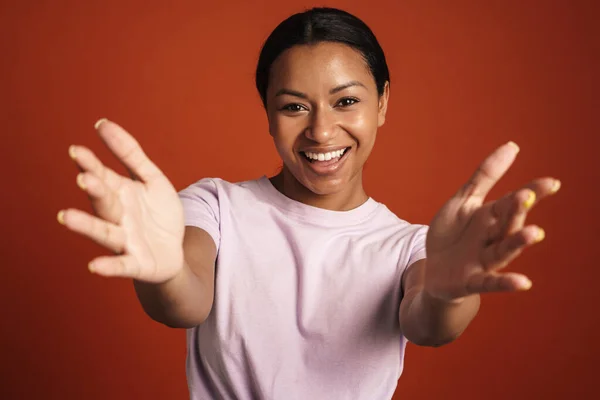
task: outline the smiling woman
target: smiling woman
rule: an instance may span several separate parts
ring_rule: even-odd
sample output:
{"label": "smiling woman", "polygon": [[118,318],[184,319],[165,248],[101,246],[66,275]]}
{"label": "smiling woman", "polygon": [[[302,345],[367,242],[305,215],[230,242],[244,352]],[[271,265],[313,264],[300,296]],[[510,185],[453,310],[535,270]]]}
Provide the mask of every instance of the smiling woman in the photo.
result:
{"label": "smiling woman", "polygon": [[374,145],[377,129],[384,122],[390,85],[385,84],[383,94],[379,95],[374,77],[366,66],[361,53],[342,43],[322,42],[318,44],[296,46],[283,52],[272,65],[270,82],[266,101],[270,131],[279,154],[284,162],[283,172],[275,180],[276,187],[290,198],[327,209],[338,210],[351,210],[366,201],[367,196],[362,187],[362,169]]}
{"label": "smiling woman", "polygon": [[265,43],[258,62],[256,77],[256,85],[268,114],[270,132],[284,164],[283,172],[273,180],[276,187],[290,198],[327,209],[348,210],[356,207],[365,201],[367,197],[362,188],[362,168],[374,146],[377,129],[384,123],[389,93],[389,73],[384,53],[370,28],[357,18],[343,11],[334,9],[316,9],[308,12],[294,15],[277,26]]}
{"label": "smiling woman", "polygon": [[291,16],[276,28],[263,46],[256,73],[256,84],[267,113],[270,133],[285,167],[277,176],[233,183],[220,179],[202,178],[179,193],[132,136],[116,124],[103,118],[96,125],[99,135],[135,178],[122,177],[103,165],[93,152],[82,146],[71,146],[69,153],[83,171],[76,181],[90,196],[96,216],[74,209],[59,211],[59,222],[117,253],[93,259],[88,268],[99,275],[132,278],[140,302],[150,318],[172,327],[186,328],[188,345],[187,375],[191,399],[391,399],[403,367],[404,350],[408,340],[423,346],[440,346],[458,338],[478,311],[480,293],[528,290],[532,283],[523,274],[500,271],[526,248],[544,239],[544,230],[524,223],[528,212],[539,200],[558,191],[561,182],[550,177],[537,179],[497,200],[485,202],[486,195],[514,162],[520,148],[511,142],[498,147],[435,216],[429,227],[406,222],[364,192],[363,167],[374,146],[377,130],[384,124],[391,87],[385,56],[370,29],[359,19],[338,9],[318,8]]}

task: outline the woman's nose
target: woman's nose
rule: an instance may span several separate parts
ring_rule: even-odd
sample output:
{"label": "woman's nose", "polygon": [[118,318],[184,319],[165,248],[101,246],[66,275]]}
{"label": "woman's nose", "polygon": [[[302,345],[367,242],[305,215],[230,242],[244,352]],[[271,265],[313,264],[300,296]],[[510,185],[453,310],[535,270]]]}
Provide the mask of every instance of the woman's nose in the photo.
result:
{"label": "woman's nose", "polygon": [[337,131],[336,126],[336,122],[334,112],[329,110],[314,110],[309,125],[306,129],[305,132],[306,137],[318,143],[326,143],[334,139]]}

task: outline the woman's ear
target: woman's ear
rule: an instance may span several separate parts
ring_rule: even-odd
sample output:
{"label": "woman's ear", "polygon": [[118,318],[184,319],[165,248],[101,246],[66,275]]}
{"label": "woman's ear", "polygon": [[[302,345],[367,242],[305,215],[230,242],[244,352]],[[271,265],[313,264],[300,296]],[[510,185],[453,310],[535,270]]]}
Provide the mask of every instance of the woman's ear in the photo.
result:
{"label": "woman's ear", "polygon": [[268,109],[266,105],[265,106],[265,113],[267,118],[268,132],[271,137],[273,137],[272,131],[271,120],[271,116]]}
{"label": "woman's ear", "polygon": [[380,127],[384,124],[388,105],[390,88],[389,85],[389,81],[386,81],[383,92],[379,97],[378,114],[378,127]]}

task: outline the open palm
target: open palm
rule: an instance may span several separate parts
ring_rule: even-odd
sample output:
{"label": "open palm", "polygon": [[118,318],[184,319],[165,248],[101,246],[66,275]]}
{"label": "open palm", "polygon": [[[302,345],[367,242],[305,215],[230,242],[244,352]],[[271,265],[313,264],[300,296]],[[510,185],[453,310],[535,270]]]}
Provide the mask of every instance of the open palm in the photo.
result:
{"label": "open palm", "polygon": [[456,300],[474,293],[525,290],[532,286],[530,280],[524,274],[501,271],[526,248],[542,240],[546,234],[540,227],[533,225],[525,226],[526,216],[532,206],[545,197],[556,192],[560,187],[560,182],[552,178],[539,178],[521,188],[495,201],[485,202],[485,198],[497,181],[503,176],[513,163],[519,150],[515,143],[510,142],[495,150],[480,166],[471,178],[440,210],[431,222],[427,238],[427,264],[425,275],[425,289],[432,295],[443,300]]}
{"label": "open palm", "polygon": [[77,184],[88,194],[96,215],[75,209],[61,210],[57,219],[71,230],[91,239],[116,254],[98,257],[89,264],[90,270],[104,276],[128,277],[147,282],[164,282],[175,276],[183,266],[183,247],[184,222],[182,205],[172,184],[145,154],[135,139],[117,124],[101,119],[96,125],[99,135],[108,147],[129,171],[130,177],[121,176],[103,164],[88,148],[81,146],[70,146],[69,153],[82,171],[77,177]]}

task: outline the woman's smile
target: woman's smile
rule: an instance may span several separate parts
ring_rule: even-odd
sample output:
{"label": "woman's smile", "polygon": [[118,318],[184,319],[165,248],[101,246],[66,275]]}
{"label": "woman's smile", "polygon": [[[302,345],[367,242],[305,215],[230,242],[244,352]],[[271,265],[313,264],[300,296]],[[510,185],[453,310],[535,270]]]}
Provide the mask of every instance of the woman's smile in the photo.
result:
{"label": "woman's smile", "polygon": [[350,47],[339,43],[324,42],[314,45],[301,45],[285,50],[272,64],[267,99],[267,108],[270,132],[284,165],[282,173],[285,184],[279,188],[286,196],[311,204],[334,209],[342,204],[346,207],[358,207],[367,197],[362,186],[362,169],[374,146],[377,131],[384,121],[389,90],[386,84],[383,94],[379,94],[376,81],[369,69],[361,53]]}
{"label": "woman's smile", "polygon": [[343,166],[348,157],[351,157],[351,151],[352,147],[342,147],[338,146],[334,148],[321,150],[317,149],[311,149],[299,152],[300,156],[303,161],[303,165],[317,175],[331,175],[337,173]]}

